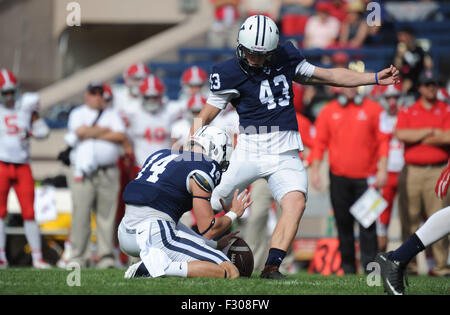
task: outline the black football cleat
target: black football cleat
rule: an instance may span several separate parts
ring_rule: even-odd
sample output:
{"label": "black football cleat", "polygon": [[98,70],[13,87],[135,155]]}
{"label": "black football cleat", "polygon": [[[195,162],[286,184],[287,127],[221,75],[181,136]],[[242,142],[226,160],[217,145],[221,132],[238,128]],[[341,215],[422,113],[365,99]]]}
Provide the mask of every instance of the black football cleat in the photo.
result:
{"label": "black football cleat", "polygon": [[265,266],[260,276],[260,278],[265,279],[284,279],[287,277],[280,273],[278,266],[273,266],[267,265],[269,266]]}
{"label": "black football cleat", "polygon": [[386,292],[390,295],[404,295],[405,292],[404,279],[408,287],[406,268],[401,267],[399,261],[394,261],[388,258],[391,252],[388,253],[382,252],[377,254],[375,261],[379,264],[381,273],[381,277],[383,281],[383,285]]}
{"label": "black football cleat", "polygon": [[130,279],[131,278],[147,278],[151,277],[147,269],[142,261],[140,261],[136,263],[128,267],[128,268],[125,273],[124,278]]}

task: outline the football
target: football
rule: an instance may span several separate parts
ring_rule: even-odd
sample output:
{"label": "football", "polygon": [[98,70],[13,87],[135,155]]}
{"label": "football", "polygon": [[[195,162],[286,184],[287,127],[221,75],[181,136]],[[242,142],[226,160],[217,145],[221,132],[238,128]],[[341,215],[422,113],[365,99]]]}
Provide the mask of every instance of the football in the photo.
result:
{"label": "football", "polygon": [[240,277],[250,277],[253,271],[254,267],[254,259],[253,254],[250,248],[246,242],[242,238],[238,238],[233,241],[227,253],[228,257],[231,261],[238,269],[240,273]]}

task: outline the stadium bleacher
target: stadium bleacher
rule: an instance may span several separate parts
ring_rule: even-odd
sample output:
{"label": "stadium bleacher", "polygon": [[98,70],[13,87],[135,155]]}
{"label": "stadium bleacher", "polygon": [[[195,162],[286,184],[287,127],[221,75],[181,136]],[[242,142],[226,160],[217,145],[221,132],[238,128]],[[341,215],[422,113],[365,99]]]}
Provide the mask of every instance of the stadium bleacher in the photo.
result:
{"label": "stadium bleacher", "polygon": [[[207,72],[216,61],[233,57],[235,53],[235,49],[231,48],[186,47],[182,47],[178,50],[179,60],[174,62],[155,62],[149,63],[149,67],[157,74],[160,74],[166,84],[169,98],[173,99],[177,98],[180,87],[179,78],[181,74],[185,69],[194,64],[203,67]],[[401,22],[394,23],[391,31],[395,33],[400,30],[407,27],[415,31],[418,40],[426,40],[430,49],[429,53],[432,55],[436,69],[439,65],[440,59],[447,56],[450,46],[450,20],[444,21]],[[395,44],[387,45],[384,43],[379,43],[382,45],[369,46],[358,49],[310,49],[302,51],[306,58],[310,60],[315,59],[319,60],[322,55],[330,55],[338,51],[344,51],[353,59],[360,59],[364,61],[366,65],[366,69],[375,71],[388,65],[392,62],[396,48]],[[301,42],[304,36],[300,35],[282,36],[282,40],[292,40],[297,42]],[[444,12],[450,13],[450,5],[446,5]],[[320,66],[328,66],[317,62],[314,63]]]}
{"label": "stadium bleacher", "polygon": [[[235,53],[235,48],[210,48],[204,46],[200,47],[182,47],[178,49],[178,60],[171,62],[162,62],[154,61],[147,63],[153,72],[161,78],[166,86],[168,98],[172,100],[178,98],[181,87],[180,78],[183,71],[193,65],[203,67],[208,73],[213,64],[218,61],[233,57]],[[396,22],[389,24],[389,32],[395,33],[404,28],[408,28],[414,30],[417,40],[423,44],[430,54],[434,62],[435,70],[439,70],[440,63],[444,60],[446,64],[450,64],[448,53],[450,46],[450,4],[440,4],[440,11],[445,19],[441,21],[430,21]],[[392,62],[396,48],[395,43],[383,43],[383,39],[375,36],[372,40],[372,44],[359,49],[315,49],[301,50],[306,58],[317,65],[327,67],[328,65],[322,64],[320,57],[332,54],[337,51],[344,51],[353,59],[359,59],[365,61],[366,69],[374,71],[387,66]],[[66,119],[70,106],[65,105],[60,108],[49,112],[46,118],[48,124],[53,128],[66,128]],[[303,39],[303,35],[288,34],[289,36],[281,34],[281,41],[290,40],[300,44]],[[122,82],[122,78],[118,77],[114,80],[118,83]]]}

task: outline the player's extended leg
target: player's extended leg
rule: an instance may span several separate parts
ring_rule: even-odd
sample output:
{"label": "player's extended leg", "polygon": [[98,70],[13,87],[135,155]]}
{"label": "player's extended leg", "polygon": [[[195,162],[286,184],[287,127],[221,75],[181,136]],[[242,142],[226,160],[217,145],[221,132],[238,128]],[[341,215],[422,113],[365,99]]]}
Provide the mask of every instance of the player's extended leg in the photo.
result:
{"label": "player's extended leg", "polygon": [[282,213],[274,230],[271,238],[269,254],[263,271],[260,277],[275,279],[284,277],[278,270],[280,265],[284,258],[296,235],[298,229],[299,223],[305,209],[308,186],[306,172],[300,159],[297,152],[293,153],[288,153],[280,157],[280,163],[277,170],[269,176],[268,181],[273,195],[281,207]]}
{"label": "player's extended leg", "polygon": [[436,212],[413,234],[395,251],[387,253],[382,252],[377,255],[376,260],[379,263],[381,274],[386,292],[392,295],[399,295],[404,294],[404,284],[403,280],[406,268],[408,264],[416,255],[427,247],[450,234],[450,206]]}
{"label": "player's extended leg", "polygon": [[[293,250],[293,242],[295,239],[295,235],[294,238],[291,244],[286,253],[286,255],[281,265],[280,266],[280,272],[285,273],[294,273],[296,272],[294,264],[295,260],[295,256]],[[277,203],[275,203],[276,211],[276,222],[278,222],[283,212],[281,206]]]}
{"label": "player's extended leg", "polygon": [[298,191],[294,191],[286,194],[282,199],[280,204],[282,209],[282,213],[273,233],[272,239],[270,244],[271,248],[279,248],[285,251],[287,251],[293,240],[297,232],[299,223],[305,209],[306,202],[306,198],[303,192]]}
{"label": "player's extended leg", "polygon": [[434,243],[450,233],[450,206],[436,212],[431,216],[428,219],[417,231],[416,233],[419,238],[422,242],[425,247],[426,247]]}
{"label": "player's extended leg", "polygon": [[7,214],[7,201],[10,188],[11,184],[10,183],[8,165],[0,161],[0,269],[6,268],[8,264],[7,261],[5,247],[6,249],[6,237],[5,222],[5,218]]}
{"label": "player's extended leg", "polygon": [[296,235],[300,220],[303,214],[305,208],[306,200],[304,193],[299,191],[294,191],[286,194],[282,199],[280,204],[282,209],[282,214],[273,232],[270,244],[270,248],[267,260],[266,261],[265,267],[261,275],[262,278],[273,278],[275,279],[283,277],[278,270],[284,258]]}
{"label": "player's extended leg", "polygon": [[40,230],[34,219],[34,180],[32,176],[31,168],[28,164],[24,164],[15,167],[16,174],[13,186],[17,196],[21,208],[24,225],[25,235],[30,246],[33,264],[34,267],[40,269],[46,269],[52,267],[44,261],[42,255],[42,248]]}

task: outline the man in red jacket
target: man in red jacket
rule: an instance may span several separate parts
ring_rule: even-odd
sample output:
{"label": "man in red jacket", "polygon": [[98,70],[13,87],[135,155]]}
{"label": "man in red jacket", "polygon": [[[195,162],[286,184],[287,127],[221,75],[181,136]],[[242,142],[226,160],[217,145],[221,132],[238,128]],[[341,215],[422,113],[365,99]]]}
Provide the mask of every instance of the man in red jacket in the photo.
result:
{"label": "man in red jacket", "polygon": [[[422,215],[422,206],[427,218],[445,206],[447,202],[438,199],[433,193],[434,186],[442,171],[445,167],[450,156],[450,106],[437,99],[438,83],[438,75],[431,72],[424,72],[419,77],[419,88],[420,98],[410,107],[399,111],[395,134],[399,140],[405,142],[405,149],[404,156],[407,169],[406,189],[408,196],[408,210],[410,226],[410,233],[416,232],[424,219]],[[444,239],[431,246],[436,265],[432,272],[437,275],[450,275],[450,270],[447,266],[448,248],[448,240]]]}
{"label": "man in red jacket", "polygon": [[[319,173],[319,166],[327,149],[330,168],[330,188],[331,202],[334,210],[342,259],[341,267],[346,274],[357,272],[354,237],[354,219],[349,210],[352,204],[372,185],[380,189],[387,181],[387,171],[388,135],[381,132],[379,128],[379,119],[383,108],[376,102],[358,94],[357,88],[344,88],[340,96],[326,105],[319,114],[315,122],[316,132],[312,153],[311,183],[317,189],[321,189],[321,181]],[[374,223],[367,229],[360,225],[360,243],[362,268],[366,269],[366,265],[374,259],[377,252],[377,244],[376,225]]]}

